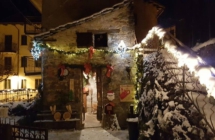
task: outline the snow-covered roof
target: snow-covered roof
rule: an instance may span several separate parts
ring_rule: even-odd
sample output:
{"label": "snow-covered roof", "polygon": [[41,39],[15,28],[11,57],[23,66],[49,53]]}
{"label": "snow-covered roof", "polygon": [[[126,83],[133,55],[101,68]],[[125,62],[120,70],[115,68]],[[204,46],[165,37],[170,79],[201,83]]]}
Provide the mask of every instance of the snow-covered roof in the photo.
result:
{"label": "snow-covered roof", "polygon": [[192,48],[193,51],[197,51],[204,47],[209,46],[207,45],[215,44],[215,38],[213,38],[203,43],[201,43],[197,45]]}
{"label": "snow-covered roof", "polygon": [[114,11],[118,10],[119,9],[129,5],[132,2],[129,0],[125,0],[121,2],[116,4],[109,8],[106,8],[100,11],[101,12],[94,13],[94,14],[87,17],[82,18],[78,20],[64,24],[59,26],[55,28],[50,29],[50,30],[34,36],[34,40],[38,40],[39,41],[41,39],[48,38],[46,37],[52,36],[52,35],[67,29],[84,23],[88,21],[90,21],[100,16],[102,16]]}
{"label": "snow-covered roof", "polygon": [[206,86],[206,91],[207,89],[208,96],[212,96],[215,97],[215,76],[214,78],[215,73],[215,69],[202,60],[202,58],[200,57],[189,48],[184,45],[178,40],[174,37],[169,34],[163,29],[159,27],[153,27],[148,33],[146,37],[142,40],[142,42],[132,47],[132,49],[137,49],[139,54],[144,54],[144,47],[146,47],[147,46],[149,42],[147,42],[155,37],[153,36],[158,36],[159,40],[161,41],[163,46],[178,60],[178,67],[181,67],[185,65],[189,68],[189,71],[195,75],[199,79],[200,83],[201,84]]}

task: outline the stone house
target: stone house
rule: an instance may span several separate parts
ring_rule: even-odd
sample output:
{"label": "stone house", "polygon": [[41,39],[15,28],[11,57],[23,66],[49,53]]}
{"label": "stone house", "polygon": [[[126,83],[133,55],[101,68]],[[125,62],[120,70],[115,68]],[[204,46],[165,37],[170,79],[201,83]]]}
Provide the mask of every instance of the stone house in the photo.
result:
{"label": "stone house", "polygon": [[[89,78],[94,76],[96,82],[94,89],[96,89],[95,101],[91,101],[91,108],[96,110],[98,120],[102,121],[104,113],[104,107],[110,102],[114,104],[114,113],[116,114],[119,124],[122,129],[127,127],[126,119],[129,112],[130,105],[135,103],[135,94],[138,89],[136,76],[137,72],[136,62],[137,56],[134,50],[130,49],[137,43],[135,32],[135,17],[133,5],[130,1],[124,1],[117,4],[112,7],[103,9],[103,10],[92,15],[51,29],[49,31],[39,34],[34,37],[35,44],[34,48],[41,50],[42,64],[43,90],[43,109],[46,110],[52,105],[56,105],[56,109],[65,109],[66,105],[71,105],[72,111],[76,111],[79,115],[78,117],[80,120],[77,125],[78,129],[82,127],[83,119],[82,112],[85,112],[88,107],[85,92],[85,88],[89,83]],[[109,101],[107,97],[110,93],[114,93],[115,98],[113,101]],[[92,102],[96,103],[96,105],[92,107]],[[88,92],[88,98],[90,95]]]}

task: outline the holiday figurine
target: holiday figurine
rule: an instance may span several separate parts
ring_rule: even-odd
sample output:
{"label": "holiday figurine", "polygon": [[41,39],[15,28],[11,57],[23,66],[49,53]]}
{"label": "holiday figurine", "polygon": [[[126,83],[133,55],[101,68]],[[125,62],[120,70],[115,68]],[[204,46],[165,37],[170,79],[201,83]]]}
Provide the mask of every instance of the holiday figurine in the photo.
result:
{"label": "holiday figurine", "polygon": [[113,67],[110,63],[109,65],[108,63],[107,68],[106,76],[110,78],[111,76],[111,74],[113,70]]}
{"label": "holiday figurine", "polygon": [[89,59],[92,59],[93,55],[95,51],[93,47],[91,45],[89,48]]}

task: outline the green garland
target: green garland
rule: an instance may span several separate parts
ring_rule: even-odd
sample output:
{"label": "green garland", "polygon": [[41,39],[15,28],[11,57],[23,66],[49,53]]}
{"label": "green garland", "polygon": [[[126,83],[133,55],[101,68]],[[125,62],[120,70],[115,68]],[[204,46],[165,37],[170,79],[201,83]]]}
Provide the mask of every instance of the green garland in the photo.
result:
{"label": "green garland", "polygon": [[[85,53],[89,51],[88,50],[87,48],[84,48],[84,50],[72,51],[65,51],[57,49],[52,48],[47,45],[43,43],[37,44],[38,46],[38,47],[42,48],[47,49],[50,51],[54,52],[55,51],[59,53],[59,54],[72,55],[80,55]],[[96,49],[96,51],[98,51],[102,52],[106,54],[120,54],[116,51],[113,51],[100,49]],[[125,50],[128,51],[128,50],[129,49]]]}

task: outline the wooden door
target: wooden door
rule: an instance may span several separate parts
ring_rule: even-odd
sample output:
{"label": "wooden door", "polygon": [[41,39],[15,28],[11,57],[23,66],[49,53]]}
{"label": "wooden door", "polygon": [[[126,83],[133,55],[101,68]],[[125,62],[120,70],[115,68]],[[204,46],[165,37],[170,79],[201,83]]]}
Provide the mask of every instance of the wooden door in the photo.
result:
{"label": "wooden door", "polygon": [[80,128],[82,128],[82,120],[83,116],[82,118],[83,106],[83,93],[82,91],[83,87],[83,83],[82,81],[83,77],[82,70],[83,72],[82,68],[80,68],[76,66],[71,66],[69,70],[69,74],[68,76],[70,81],[69,85],[69,90],[72,91],[71,98],[69,95],[69,97],[71,101],[71,103],[72,109],[78,112],[78,116],[80,120],[76,127],[79,129]]}
{"label": "wooden door", "polygon": [[103,80],[102,75],[102,68],[100,67],[99,66],[96,70],[96,75],[97,89],[97,98],[98,102],[97,107],[97,120],[101,121],[102,119],[103,101],[103,85],[102,78]]}

